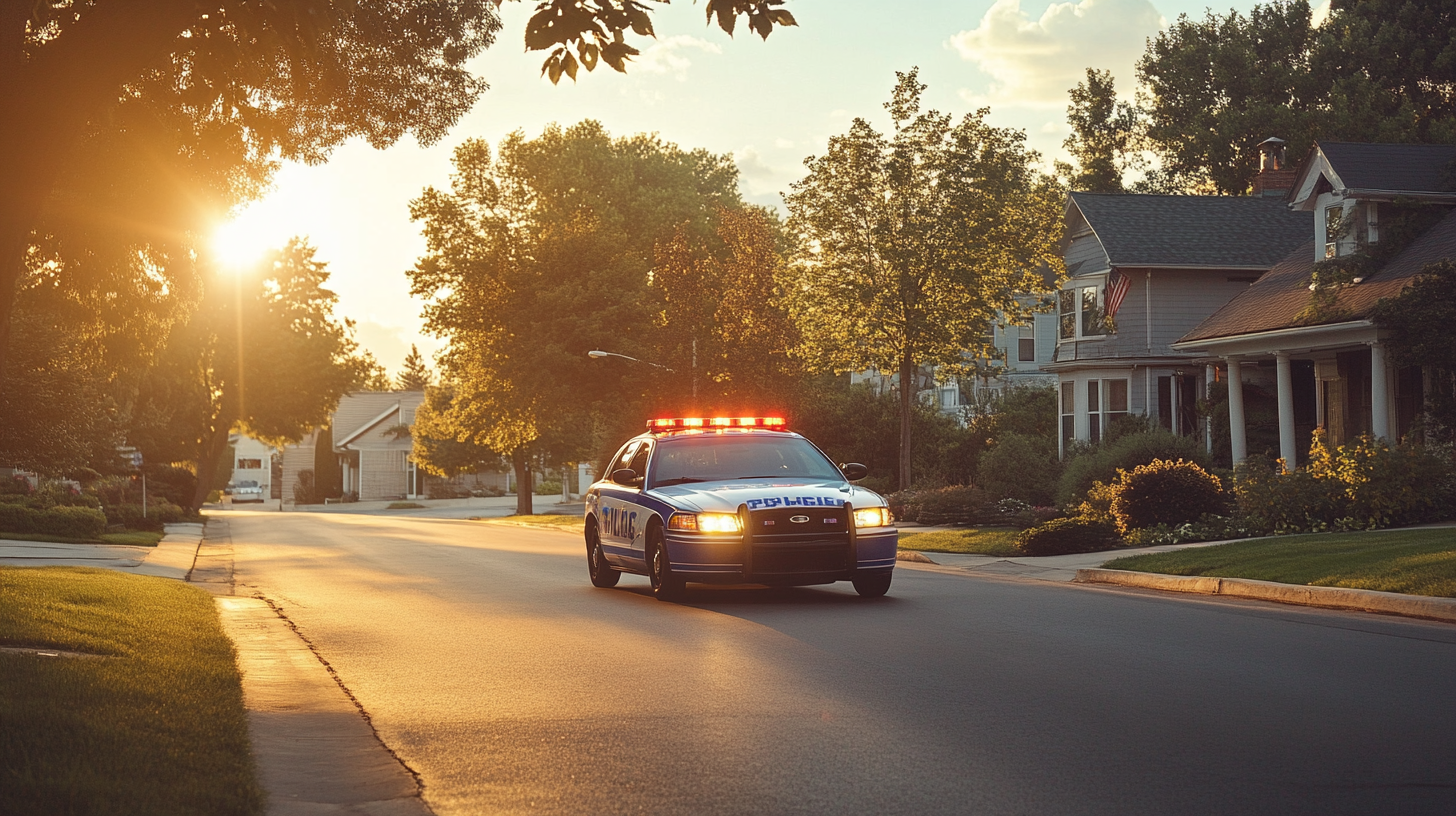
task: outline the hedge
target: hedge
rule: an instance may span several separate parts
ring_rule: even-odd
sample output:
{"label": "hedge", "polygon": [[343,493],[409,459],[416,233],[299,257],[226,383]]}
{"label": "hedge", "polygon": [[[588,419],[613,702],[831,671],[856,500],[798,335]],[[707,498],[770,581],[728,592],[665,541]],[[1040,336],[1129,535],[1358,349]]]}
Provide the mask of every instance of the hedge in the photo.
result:
{"label": "hedge", "polygon": [[1115,548],[1120,544],[1120,539],[1114,526],[1106,521],[1076,517],[1053,520],[1021,532],[1017,540],[1017,547],[1022,553],[1032,556],[1044,556],[1094,552]]}
{"label": "hedge", "polygon": [[0,531],[20,534],[31,533],[70,538],[95,539],[106,530],[107,522],[106,515],[96,508],[73,506],[61,506],[40,510],[16,504],[0,504]]}

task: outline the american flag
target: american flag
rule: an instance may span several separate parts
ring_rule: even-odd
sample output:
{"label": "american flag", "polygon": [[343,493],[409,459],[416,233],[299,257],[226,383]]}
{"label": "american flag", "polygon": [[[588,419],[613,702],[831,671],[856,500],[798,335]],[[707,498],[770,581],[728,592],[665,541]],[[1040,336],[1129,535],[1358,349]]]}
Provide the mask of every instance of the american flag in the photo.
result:
{"label": "american flag", "polygon": [[1117,269],[1113,269],[1109,276],[1105,292],[1105,312],[1108,317],[1114,317],[1131,287],[1131,279]]}

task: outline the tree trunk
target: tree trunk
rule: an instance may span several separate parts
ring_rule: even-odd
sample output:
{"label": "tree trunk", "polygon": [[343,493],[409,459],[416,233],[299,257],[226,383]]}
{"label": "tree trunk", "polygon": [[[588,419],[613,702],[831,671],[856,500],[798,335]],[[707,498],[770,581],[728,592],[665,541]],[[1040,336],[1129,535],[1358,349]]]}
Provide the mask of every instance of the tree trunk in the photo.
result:
{"label": "tree trunk", "polygon": [[534,514],[533,501],[533,491],[532,474],[530,468],[530,459],[524,447],[518,447],[512,454],[513,463],[516,477],[517,515],[530,515]]}
{"label": "tree trunk", "polygon": [[199,510],[206,500],[207,495],[210,491],[213,477],[217,472],[223,456],[227,450],[231,422],[227,426],[217,425],[210,431],[208,437],[204,440],[197,464],[197,481],[191,509]]}
{"label": "tree trunk", "polygon": [[908,351],[902,354],[900,365],[900,431],[899,454],[899,490],[909,489],[911,485],[912,421],[914,400],[916,396],[915,369],[911,355]]}

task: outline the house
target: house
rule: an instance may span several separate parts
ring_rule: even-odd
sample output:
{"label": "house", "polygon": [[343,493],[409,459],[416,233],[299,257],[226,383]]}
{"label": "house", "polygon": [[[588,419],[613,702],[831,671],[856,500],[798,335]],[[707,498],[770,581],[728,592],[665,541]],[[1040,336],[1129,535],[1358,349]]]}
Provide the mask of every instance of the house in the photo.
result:
{"label": "house", "polygon": [[[1386,362],[1380,331],[1369,317],[1378,300],[1399,294],[1428,263],[1456,257],[1456,187],[1451,170],[1456,164],[1456,145],[1360,144],[1318,143],[1297,170],[1285,201],[1291,210],[1307,217],[1303,242],[1251,286],[1172,344],[1179,353],[1195,355],[1211,369],[1220,367],[1229,384],[1230,439],[1235,462],[1248,455],[1243,391],[1246,383],[1272,380],[1277,395],[1279,455],[1291,469],[1309,446],[1311,430],[1322,428],[1331,444],[1341,444],[1363,433],[1382,439],[1399,439],[1419,414],[1429,382],[1420,368],[1396,370]],[[1387,259],[1348,282],[1320,287],[1312,284],[1316,269],[1381,244],[1383,224],[1395,223],[1418,208],[1439,219],[1402,248],[1370,253]]]}
{"label": "house", "polygon": [[273,461],[276,450],[271,446],[244,434],[235,433],[230,435],[230,445],[233,452],[233,467],[229,482],[234,487],[240,486],[249,481],[261,489],[257,496],[258,500],[273,497]]}
{"label": "house", "polygon": [[344,494],[351,494],[360,501],[413,498],[424,495],[423,475],[411,459],[412,441],[408,428],[413,424],[415,412],[424,399],[424,391],[383,391],[348,394],[342,398],[332,416],[331,425],[334,451],[340,460]]}
{"label": "house", "polygon": [[[1309,236],[1311,217],[1303,211],[1291,212],[1277,195],[1219,196],[1101,194],[1073,192],[1067,204],[1064,260],[1069,275],[1057,294],[1055,355],[1043,368],[1058,376],[1061,452],[1074,442],[1098,442],[1110,424],[1130,414],[1145,414],[1175,433],[1203,435],[1194,405],[1206,395],[1209,376],[1197,351],[1173,345],[1245,290]],[[1267,156],[1258,192],[1266,193],[1290,176],[1273,156]]]}

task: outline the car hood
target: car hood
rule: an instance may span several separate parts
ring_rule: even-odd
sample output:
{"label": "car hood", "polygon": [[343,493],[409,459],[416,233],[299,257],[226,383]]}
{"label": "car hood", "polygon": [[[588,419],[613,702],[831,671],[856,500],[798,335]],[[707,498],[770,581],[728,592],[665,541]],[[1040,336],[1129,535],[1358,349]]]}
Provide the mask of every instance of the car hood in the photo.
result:
{"label": "car hood", "polygon": [[876,492],[840,481],[797,479],[752,479],[694,483],[656,488],[647,493],[678,508],[692,512],[736,512],[742,504],[753,510],[801,506],[808,507],[839,507],[848,502],[857,507],[885,507],[886,501]]}

